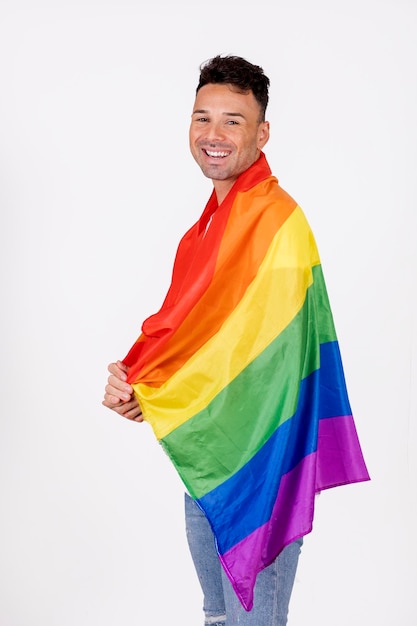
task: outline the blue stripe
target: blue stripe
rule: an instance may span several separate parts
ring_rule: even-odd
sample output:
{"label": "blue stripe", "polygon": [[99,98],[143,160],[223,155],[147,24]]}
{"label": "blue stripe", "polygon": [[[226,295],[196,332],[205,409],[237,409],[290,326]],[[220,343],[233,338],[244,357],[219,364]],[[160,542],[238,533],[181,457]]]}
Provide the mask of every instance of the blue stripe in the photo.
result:
{"label": "blue stripe", "polygon": [[351,409],[348,397],[338,341],[326,343],[321,345],[320,350],[320,408],[319,415],[320,419],[335,417],[345,415],[351,415]]}

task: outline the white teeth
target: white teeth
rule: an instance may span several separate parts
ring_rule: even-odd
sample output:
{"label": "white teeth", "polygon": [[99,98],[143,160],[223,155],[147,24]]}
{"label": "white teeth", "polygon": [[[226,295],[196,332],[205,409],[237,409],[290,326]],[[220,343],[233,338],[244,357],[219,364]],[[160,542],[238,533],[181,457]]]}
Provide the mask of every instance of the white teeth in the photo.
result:
{"label": "white teeth", "polygon": [[211,157],[216,158],[224,157],[228,156],[228,153],[226,152],[218,152],[206,150],[207,155]]}

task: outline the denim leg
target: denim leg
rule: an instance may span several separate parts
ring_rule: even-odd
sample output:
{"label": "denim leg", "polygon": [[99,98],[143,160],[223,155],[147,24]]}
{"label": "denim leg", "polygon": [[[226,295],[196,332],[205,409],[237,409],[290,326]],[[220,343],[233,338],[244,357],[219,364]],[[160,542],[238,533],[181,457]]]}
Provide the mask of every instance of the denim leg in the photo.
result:
{"label": "denim leg", "polygon": [[245,611],[237,597],[226,574],[222,571],[227,620],[226,626],[286,626],[290,600],[300,552],[303,541],[301,537],[284,548],[284,549],[273,563],[258,574],[254,592],[254,606],[250,612]]}
{"label": "denim leg", "polygon": [[205,625],[212,626],[286,626],[290,600],[300,552],[303,541],[301,538],[286,546],[274,562],[258,574],[254,592],[254,606],[251,612],[245,611],[237,597],[220,563],[215,546],[213,534],[205,515],[190,497],[186,493],[185,500],[186,532],[191,554],[203,592],[204,600]]}
{"label": "denim leg", "polygon": [[185,493],[185,514],[187,538],[191,554],[203,593],[204,601],[205,626],[225,626],[225,607],[222,580],[222,569],[215,546],[214,539],[210,526],[200,507]]}

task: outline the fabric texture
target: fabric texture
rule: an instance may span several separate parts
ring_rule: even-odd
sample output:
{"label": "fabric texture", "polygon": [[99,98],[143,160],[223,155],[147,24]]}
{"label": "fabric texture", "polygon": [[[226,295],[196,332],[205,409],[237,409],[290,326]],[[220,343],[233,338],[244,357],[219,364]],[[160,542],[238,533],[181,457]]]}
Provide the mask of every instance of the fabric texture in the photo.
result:
{"label": "fabric texture", "polygon": [[253,604],[253,591],[257,574],[272,562],[285,546],[312,530],[315,494],[323,489],[369,479],[352,416],[334,324],[314,236],[300,207],[279,185],[264,155],[238,178],[225,200],[218,207],[214,191],[199,221],[182,237],[173,268],[172,282],[160,311],[143,322],[142,332],[123,362],[130,367],[128,380],[132,384],[146,420],[170,458],[188,490],[207,517],[215,537],[220,560],[244,608],[249,611]]}

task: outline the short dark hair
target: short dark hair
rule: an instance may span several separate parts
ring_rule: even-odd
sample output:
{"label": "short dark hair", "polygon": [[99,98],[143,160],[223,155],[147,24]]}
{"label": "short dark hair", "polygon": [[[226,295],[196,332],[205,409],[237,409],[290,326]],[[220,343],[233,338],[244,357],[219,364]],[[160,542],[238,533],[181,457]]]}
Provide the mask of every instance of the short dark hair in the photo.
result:
{"label": "short dark hair", "polygon": [[200,77],[196,92],[202,87],[207,84],[214,83],[226,83],[234,86],[243,92],[252,92],[260,107],[261,113],[261,121],[265,121],[265,114],[269,98],[268,92],[270,81],[260,66],[254,65],[241,57],[229,55],[225,56],[218,55],[201,64],[200,69]]}

